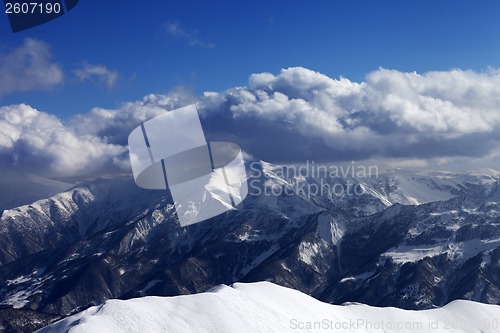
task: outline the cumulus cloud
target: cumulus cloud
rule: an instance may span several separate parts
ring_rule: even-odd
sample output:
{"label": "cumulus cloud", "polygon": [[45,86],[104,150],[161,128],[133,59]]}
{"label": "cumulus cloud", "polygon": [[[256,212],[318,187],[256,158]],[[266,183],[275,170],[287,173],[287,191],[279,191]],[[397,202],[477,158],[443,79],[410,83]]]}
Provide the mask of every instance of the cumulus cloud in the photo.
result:
{"label": "cumulus cloud", "polygon": [[178,21],[174,21],[164,23],[164,29],[166,33],[172,37],[184,40],[191,46],[197,46],[207,48],[214,48],[216,44],[209,43],[202,40],[199,35],[198,31],[194,30],[190,30],[182,26]]}
{"label": "cumulus cloud", "polygon": [[13,92],[39,90],[48,90],[62,83],[63,81],[63,73],[59,65],[53,61],[49,46],[45,43],[41,41],[33,39],[25,39],[22,45],[15,49],[4,52],[0,52],[0,96]]}
{"label": "cumulus cloud", "polygon": [[426,166],[431,159],[435,163],[452,163],[500,161],[500,70],[492,69],[482,72],[456,70],[418,74],[381,69],[368,74],[364,82],[353,82],[346,78],[332,78],[304,68],[287,68],[277,74],[263,73],[251,75],[248,86],[232,88],[222,92],[207,92],[201,96],[195,96],[182,89],[163,95],[147,95],[143,100],[127,103],[118,109],[95,108],[86,114],[78,115],[66,123],[46,113],[40,112],[26,105],[0,107],[0,161],[4,165],[42,170],[55,175],[61,174],[76,175],[86,173],[130,169],[126,145],[129,133],[142,122],[169,111],[190,104],[197,103],[207,141],[229,141],[239,144],[246,155],[276,163],[299,163],[307,161],[330,162],[357,160],[391,161],[401,165]]}
{"label": "cumulus cloud", "polygon": [[119,109],[112,110],[99,108],[94,108],[88,114],[77,115],[65,124],[55,116],[37,110],[25,104],[0,107],[0,169],[8,168],[14,170],[23,171],[51,177],[84,177],[117,172],[130,172],[130,164],[128,159],[127,138],[131,131],[143,122],[161,114],[188,104],[193,104],[197,100],[185,90],[179,89],[166,95],[148,95],[141,101],[126,103]]}
{"label": "cumulus cloud", "polygon": [[132,130],[143,122],[164,113],[187,105],[196,103],[199,100],[190,91],[182,88],[178,88],[165,95],[150,94],[144,97],[141,101],[129,102],[124,104],[118,109],[111,109],[95,108],[86,114],[77,115],[73,118],[68,126],[79,135],[86,135],[88,134],[102,138],[111,143],[122,145],[126,145],[128,136]]}
{"label": "cumulus cloud", "polygon": [[46,113],[38,111],[26,104],[12,106],[0,107],[0,164],[2,168],[10,168],[55,177],[66,177],[78,175],[84,176],[109,171],[113,169],[118,170],[122,160],[126,158],[126,148],[122,146],[108,143],[99,137],[90,135],[78,135],[72,129],[67,127],[57,118]]}
{"label": "cumulus cloud", "polygon": [[85,64],[81,69],[74,70],[74,73],[80,81],[85,81],[93,79],[97,79],[105,84],[110,88],[114,86],[118,77],[118,71],[111,70],[106,67],[102,65]]}
{"label": "cumulus cloud", "polygon": [[206,93],[200,103],[205,125],[209,129],[207,136],[215,140],[232,140],[238,143],[253,155],[266,160],[281,162],[299,162],[308,159],[327,161],[376,158],[400,158],[479,157],[498,151],[500,136],[500,70],[493,69],[483,72],[457,70],[419,74],[380,69],[367,75],[364,83],[353,82],[345,78],[335,79],[304,68],[289,68],[281,71],[279,75],[265,73],[252,75],[248,87],[233,88],[221,93]]}

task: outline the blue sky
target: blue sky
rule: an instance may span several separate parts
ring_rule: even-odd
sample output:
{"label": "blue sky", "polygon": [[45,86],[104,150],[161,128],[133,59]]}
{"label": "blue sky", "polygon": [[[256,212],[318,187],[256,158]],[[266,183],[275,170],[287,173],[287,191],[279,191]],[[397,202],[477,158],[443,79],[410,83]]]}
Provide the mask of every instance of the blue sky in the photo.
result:
{"label": "blue sky", "polygon": [[[5,15],[0,16],[0,50],[6,53],[21,45],[27,37],[48,43],[53,61],[60,66],[64,74],[63,82],[48,90],[14,92],[0,96],[0,105],[27,103],[40,110],[55,114],[64,119],[76,113],[84,113],[95,106],[113,108],[124,102],[137,100],[150,93],[164,93],[178,86],[184,86],[198,94],[204,91],[222,91],[231,87],[246,85],[250,74],[264,72],[278,73],[283,67],[302,66],[336,78],[343,76],[355,81],[363,81],[366,74],[381,67],[403,71],[447,70],[454,68],[482,70],[500,66],[500,2],[496,1],[343,1],[150,1],[82,0],[76,8],[62,17],[44,25],[16,34],[11,33]],[[94,80],[80,81],[73,73],[87,64],[104,66],[119,75],[112,87]]]}

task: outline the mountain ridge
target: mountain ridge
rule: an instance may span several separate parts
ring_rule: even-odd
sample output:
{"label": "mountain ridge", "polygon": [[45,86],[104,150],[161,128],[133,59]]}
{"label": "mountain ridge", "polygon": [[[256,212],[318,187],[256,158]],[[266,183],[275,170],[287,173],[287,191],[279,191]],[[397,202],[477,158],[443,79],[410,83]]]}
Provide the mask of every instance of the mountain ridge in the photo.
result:
{"label": "mountain ridge", "polygon": [[[170,297],[147,297],[123,301],[111,300],[55,323],[36,332],[38,333],[91,332],[136,332],[153,333],[161,331],[190,332],[311,332],[320,329],[341,330],[345,332],[412,332],[419,331],[428,332],[454,329],[454,332],[468,332],[472,331],[495,332],[495,318],[500,318],[500,306],[487,305],[468,301],[455,301],[442,308],[424,311],[414,312],[392,308],[377,308],[359,304],[333,305],[321,302],[295,290],[282,287],[266,282],[248,284],[236,283],[230,286],[220,285],[200,294]],[[466,322],[464,315],[469,316]]]}
{"label": "mountain ridge", "polygon": [[[260,163],[251,179],[261,194],[250,193],[242,207],[201,223],[184,228],[180,228],[168,192],[145,191],[136,187],[131,177],[100,179],[77,186],[56,196],[4,212],[0,220],[1,247],[0,260],[0,305],[5,308],[30,309],[46,315],[48,319],[69,315],[112,298],[132,298],[151,295],[170,296],[203,292],[217,285],[268,280],[304,292],[329,303],[359,302],[379,306],[394,306],[407,309],[426,309],[440,306],[460,298],[496,304],[500,299],[500,250],[495,240],[499,230],[497,208],[500,202],[498,181],[477,175],[444,174],[430,175],[407,171],[385,174],[370,178],[326,178],[323,183],[333,187],[364,186],[371,190],[358,195],[338,195],[326,192],[307,192],[305,185],[319,185],[322,179],[297,175],[283,177],[275,168],[287,168]],[[444,200],[429,201],[437,196]]]}

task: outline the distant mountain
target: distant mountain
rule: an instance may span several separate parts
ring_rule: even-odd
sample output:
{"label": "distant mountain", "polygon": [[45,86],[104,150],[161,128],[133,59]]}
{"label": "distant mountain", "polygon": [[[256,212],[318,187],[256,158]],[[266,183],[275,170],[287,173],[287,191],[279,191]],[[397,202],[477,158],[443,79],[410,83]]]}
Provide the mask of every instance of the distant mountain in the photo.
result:
{"label": "distant mountain", "polygon": [[74,185],[68,183],[51,179],[41,177],[29,174],[21,174],[9,173],[2,169],[2,174],[0,180],[0,213],[4,210],[14,208],[23,205],[31,203],[38,200],[50,197],[56,194],[67,190]]}
{"label": "distant mountain", "polygon": [[469,173],[419,172],[400,170],[357,178],[352,175],[303,175],[294,173],[291,169],[260,162],[249,167],[249,195],[241,208],[185,228],[180,227],[168,191],[149,191],[138,188],[130,177],[93,180],[48,198],[2,212],[0,220],[0,305],[0,325],[16,331],[11,324],[12,312],[16,311],[27,319],[16,321],[17,327],[38,322],[34,328],[114,298],[125,299],[152,295],[171,296],[204,292],[217,285],[241,282],[269,281],[304,292],[320,300],[332,303],[357,302],[380,306],[394,306],[406,309],[426,309],[444,305],[456,299],[465,299],[494,304],[500,303],[500,184],[494,171]]}
{"label": "distant mountain", "polygon": [[338,306],[323,303],[300,292],[266,282],[248,284],[237,283],[230,287],[223,285],[201,294],[171,297],[148,297],[126,300],[110,300],[101,305],[93,307],[42,329],[37,333],[52,333],[79,332],[92,333],[111,332],[118,333],[139,332],[146,333],[169,332],[201,332],[205,333],[260,332],[311,332],[320,330],[350,332],[428,332],[437,331],[470,332],[497,332],[500,315],[500,306],[488,305],[467,301],[455,301],[442,308],[427,311],[415,312],[393,308],[377,308],[359,304],[353,304]]}

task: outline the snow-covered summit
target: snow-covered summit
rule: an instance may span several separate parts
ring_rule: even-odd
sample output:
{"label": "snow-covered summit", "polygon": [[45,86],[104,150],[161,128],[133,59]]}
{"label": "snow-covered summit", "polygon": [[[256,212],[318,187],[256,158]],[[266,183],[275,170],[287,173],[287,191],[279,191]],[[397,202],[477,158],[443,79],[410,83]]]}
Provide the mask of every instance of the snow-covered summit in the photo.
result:
{"label": "snow-covered summit", "polygon": [[241,332],[315,332],[320,330],[350,332],[437,332],[442,331],[465,332],[497,332],[496,324],[500,314],[500,306],[482,304],[469,301],[455,301],[442,308],[420,311],[411,311],[394,308],[381,308],[358,304],[340,306],[321,302],[296,290],[286,288],[267,282],[256,283],[235,283],[230,287],[222,285],[204,293],[186,296],[166,297],[148,297],[125,300],[110,300],[101,305],[93,307],[39,330],[38,333],[94,333],[107,332],[122,333],[139,332],[143,333],[176,332],[224,333]]}

